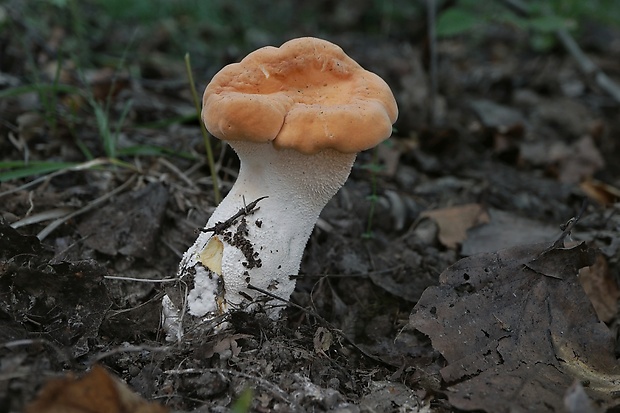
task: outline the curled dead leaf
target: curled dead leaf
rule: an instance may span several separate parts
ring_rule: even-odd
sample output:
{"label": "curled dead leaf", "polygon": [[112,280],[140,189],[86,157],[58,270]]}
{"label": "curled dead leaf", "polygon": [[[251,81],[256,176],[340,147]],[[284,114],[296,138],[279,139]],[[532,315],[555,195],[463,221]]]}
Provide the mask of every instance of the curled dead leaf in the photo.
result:
{"label": "curled dead leaf", "polygon": [[205,354],[206,358],[210,358],[217,353],[222,360],[230,359],[232,357],[237,357],[241,351],[241,347],[238,343],[237,340],[253,337],[251,335],[243,334],[235,334],[231,335],[226,335],[217,339],[210,343],[209,342]]}
{"label": "curled dead leaf", "polygon": [[50,380],[40,392],[36,400],[26,407],[25,413],[168,413],[168,408],[155,403],[148,402],[130,390],[125,384],[102,367],[96,365],[87,374],[77,379],[72,373],[64,378]]}
{"label": "curled dead leaf", "polygon": [[591,199],[603,205],[610,205],[620,200],[620,188],[615,187],[598,180],[592,179],[588,179],[580,183],[580,189]]}
{"label": "curled dead leaf", "polygon": [[442,244],[448,248],[455,249],[467,238],[467,230],[473,227],[490,221],[489,216],[481,204],[467,204],[458,206],[439,209],[430,211],[426,211],[421,214],[421,217],[429,218],[436,222],[439,228],[439,239]]}
{"label": "curled dead leaf", "polygon": [[314,335],[313,341],[314,347],[315,352],[319,354],[325,355],[325,352],[329,350],[333,342],[333,336],[331,332],[327,329],[323,327],[318,327]]}

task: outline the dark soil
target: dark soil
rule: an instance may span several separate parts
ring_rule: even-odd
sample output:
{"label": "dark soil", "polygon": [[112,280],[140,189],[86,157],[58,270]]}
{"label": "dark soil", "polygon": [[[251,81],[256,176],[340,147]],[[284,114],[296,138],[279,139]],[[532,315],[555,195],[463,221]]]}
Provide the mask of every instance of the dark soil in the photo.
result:
{"label": "dark soil", "polygon": [[[516,246],[558,240],[564,224],[582,212],[564,243],[585,242],[598,253],[589,281],[581,281],[596,312],[616,337],[620,246],[620,138],[619,102],[580,70],[578,62],[559,45],[543,52],[534,52],[527,33],[501,25],[489,25],[474,35],[439,40],[435,111],[430,110],[429,46],[422,17],[411,28],[387,33],[368,34],[359,28],[300,29],[268,37],[273,46],[298,35],[316,35],[337,43],[361,65],[385,78],[395,93],[400,112],[393,137],[376,149],[360,154],[348,181],[324,210],[308,244],[292,302],[276,322],[259,313],[232,313],[229,329],[215,333],[205,328],[187,331],[180,342],[168,343],[160,325],[161,299],[175,274],[182,252],[190,246],[215,206],[202,135],[191,102],[181,56],[166,49],[166,31],[127,59],[127,70],[100,63],[83,72],[67,59],[58,75],[61,83],[90,90],[95,101],[108,102],[111,122],[116,122],[130,100],[129,112],[118,137],[118,150],[146,145],[168,149],[166,153],[118,156],[124,163],[103,162],[97,166],[0,182],[0,411],[21,411],[49,379],[103,365],[143,397],[182,412],[228,411],[248,387],[252,390],[251,411],[335,411],[339,412],[458,411],[446,394],[450,385],[440,371],[451,359],[410,323],[410,314],[427,287],[439,285],[439,274],[463,257]],[[0,161],[86,161],[80,146],[86,147],[97,160],[106,158],[93,109],[78,91],[57,93],[51,113],[36,92],[0,98]],[[0,91],[32,84],[32,55],[41,68],[58,63],[58,46],[40,33],[25,50],[22,41],[32,28],[19,7],[9,3],[10,29],[0,29]],[[590,58],[615,82],[620,84],[620,31],[586,29],[577,38]],[[213,73],[230,61],[237,61],[257,45],[213,49],[196,59],[194,74],[201,91]],[[238,161],[231,150],[213,141],[219,177],[224,193],[233,185]],[[89,38],[92,54],[112,52],[106,45]],[[53,82],[55,72],[41,69],[42,82]],[[72,40],[68,27],[60,42]],[[113,34],[118,42],[129,28]],[[176,119],[160,126],[155,122]]]}

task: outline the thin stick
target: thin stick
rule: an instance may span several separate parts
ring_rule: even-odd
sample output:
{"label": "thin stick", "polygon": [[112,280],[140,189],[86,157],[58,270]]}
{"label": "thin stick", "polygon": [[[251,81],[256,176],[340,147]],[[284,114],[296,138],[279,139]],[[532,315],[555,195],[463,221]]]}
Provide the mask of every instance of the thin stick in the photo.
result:
{"label": "thin stick", "polygon": [[620,103],[620,86],[613,82],[581,49],[575,41],[570,35],[566,29],[562,28],[556,30],[556,35],[564,47],[576,61],[581,71],[585,76],[594,80],[599,87],[612,97],[615,101]]}
{"label": "thin stick", "polygon": [[360,347],[357,343],[341,330],[337,328],[331,323],[317,313],[307,309],[299,305],[263,289],[256,287],[251,284],[245,285],[248,289],[256,291],[273,299],[281,301],[288,305],[292,306],[315,318],[333,332],[337,333],[359,352],[369,358],[384,365],[393,366],[393,365]]}
{"label": "thin stick", "polygon": [[88,362],[89,365],[93,365],[103,359],[113,355],[125,353],[158,352],[169,352],[172,348],[168,346],[154,346],[142,345],[138,346],[134,345],[127,345],[129,346],[117,347],[108,351],[96,354],[89,359]]}
{"label": "thin stick", "polygon": [[109,159],[103,158],[98,158],[77,165],[64,168],[58,170],[35,179],[27,183],[22,185],[0,193],[0,197],[6,196],[19,191],[27,189],[32,186],[33,186],[57,176],[71,171],[78,171],[92,168],[97,166],[104,165],[110,163]]}
{"label": "thin stick", "polygon": [[296,412],[299,408],[298,404],[293,399],[289,399],[287,393],[276,384],[269,381],[263,378],[238,371],[228,369],[214,368],[196,369],[198,368],[187,368],[185,369],[173,369],[164,371],[164,374],[169,375],[176,375],[174,376],[193,374],[216,373],[222,375],[229,375],[247,379],[254,382],[258,385],[271,392],[275,396],[283,402],[287,403],[290,408]]}
{"label": "thin stick", "polygon": [[[595,81],[597,85],[617,102],[620,102],[620,86],[607,76],[582,50],[566,29],[560,27],[555,33],[560,42],[577,63],[581,72],[587,77]],[[519,0],[499,0],[503,5],[519,15],[525,17],[532,17],[527,4]]]}
{"label": "thin stick", "polygon": [[102,278],[111,280],[130,281],[134,282],[157,283],[164,283],[175,282],[179,280],[179,278],[165,279],[144,279],[131,277],[113,276],[105,276]]}
{"label": "thin stick", "polygon": [[37,238],[42,241],[44,239],[59,226],[76,216],[80,215],[92,209],[96,206],[102,203],[117,194],[121,192],[131,184],[135,179],[135,174],[124,183],[110,192],[94,200],[84,207],[76,211],[66,215],[56,220],[51,223],[45,228],[37,234]]}
{"label": "thin stick", "polygon": [[262,196],[242,208],[235,214],[233,216],[222,222],[218,222],[212,227],[199,230],[202,232],[213,232],[214,234],[221,235],[223,231],[227,229],[234,224],[234,223],[239,217],[251,215],[253,213],[257,210],[256,206],[258,202],[269,197],[267,196]]}

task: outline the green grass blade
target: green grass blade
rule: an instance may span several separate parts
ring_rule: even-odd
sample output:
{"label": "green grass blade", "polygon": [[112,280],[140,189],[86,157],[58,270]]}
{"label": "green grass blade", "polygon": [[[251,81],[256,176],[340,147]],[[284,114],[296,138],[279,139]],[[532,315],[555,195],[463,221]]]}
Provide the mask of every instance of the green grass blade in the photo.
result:
{"label": "green grass blade", "polygon": [[30,93],[52,92],[59,93],[74,93],[79,94],[81,90],[71,85],[59,84],[37,84],[35,85],[29,85],[19,86],[7,89],[0,91],[0,99],[7,98],[19,96]]}
{"label": "green grass blade", "polygon": [[4,162],[0,162],[0,169],[11,168],[4,171],[0,170],[0,182],[4,182],[16,179],[53,172],[78,165],[77,163],[71,162],[34,162],[26,163],[23,161],[8,161]]}
{"label": "green grass blade", "polygon": [[123,110],[117,123],[114,133],[114,138],[115,144],[118,140],[118,138],[122,127],[126,117],[133,103],[133,102],[130,98],[125,104],[123,108]]}
{"label": "green grass blade", "polygon": [[108,115],[102,106],[97,102],[91,98],[90,103],[93,108],[95,116],[100,138],[101,138],[105,154],[109,158],[116,158],[115,148],[116,150],[116,143],[112,134],[110,131]]}

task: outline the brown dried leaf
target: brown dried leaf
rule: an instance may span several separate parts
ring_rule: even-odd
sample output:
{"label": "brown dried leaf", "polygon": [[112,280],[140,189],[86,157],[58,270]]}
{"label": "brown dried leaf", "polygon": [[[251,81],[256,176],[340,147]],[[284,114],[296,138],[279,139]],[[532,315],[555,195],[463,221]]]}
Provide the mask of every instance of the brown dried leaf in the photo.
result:
{"label": "brown dried leaf", "polygon": [[90,372],[80,378],[75,378],[72,374],[64,378],[51,380],[43,387],[36,400],[26,407],[25,413],[165,413],[169,411],[166,407],[153,403],[147,402],[138,395],[134,393],[122,382],[107,372],[103,367],[94,366]]}
{"label": "brown dried leaf", "polygon": [[333,336],[331,332],[327,329],[323,327],[318,327],[314,335],[313,341],[315,353],[325,355],[325,352],[329,350],[333,342]]}
{"label": "brown dried leaf", "polygon": [[204,354],[206,358],[210,358],[217,353],[223,360],[239,356],[242,347],[238,345],[237,340],[253,337],[251,335],[243,334],[235,334],[233,335],[225,335],[210,343],[208,343],[208,346]]}
{"label": "brown dried leaf", "polygon": [[490,222],[486,224],[477,226],[467,231],[467,238],[462,244],[460,251],[462,255],[467,256],[485,252],[493,252],[498,250],[528,243],[534,243],[552,241],[560,232],[559,228],[550,225],[546,223],[525,217],[505,211],[498,210],[493,208],[488,208],[487,212],[490,218]]}
{"label": "brown dried leaf", "polygon": [[616,202],[620,199],[620,188],[618,188],[600,181],[592,179],[587,179],[579,185],[581,190],[590,198],[603,205],[610,205]]}
{"label": "brown dried leaf", "polygon": [[609,322],[617,315],[617,304],[620,297],[620,290],[612,274],[610,273],[606,258],[599,252],[593,265],[583,268],[579,272],[579,279],[581,284],[593,305],[597,315],[602,322]]}
{"label": "brown dried leaf", "polygon": [[604,159],[591,136],[584,136],[570,146],[568,153],[564,156],[557,160],[559,168],[559,181],[566,183],[578,183],[584,180],[592,177],[594,173],[602,169],[605,165]]}
{"label": "brown dried leaf", "polygon": [[466,239],[468,229],[480,224],[487,223],[491,220],[481,204],[467,204],[459,206],[446,208],[423,212],[420,216],[429,218],[436,222],[439,228],[439,239],[442,244],[448,248],[454,249]]}
{"label": "brown dried leaf", "polygon": [[575,184],[591,178],[594,174],[605,166],[605,162],[592,136],[586,135],[571,144],[561,141],[546,142],[534,141],[527,141],[520,144],[520,152],[521,160],[534,165],[546,166],[550,171],[554,171],[560,182]]}
{"label": "brown dried leaf", "polygon": [[607,326],[599,321],[576,276],[576,269],[592,262],[593,252],[583,244],[570,249],[549,249],[549,243],[517,247],[468,257],[456,263],[441,274],[440,285],[426,290],[410,316],[410,325],[429,336],[435,349],[441,352],[448,364],[441,370],[450,403],[460,409],[470,410],[477,409],[493,412],[521,411],[554,412],[564,411],[563,396],[575,378],[589,383],[586,391],[599,407],[608,407],[618,404],[613,395],[620,390],[620,367],[614,355],[614,340]]}

